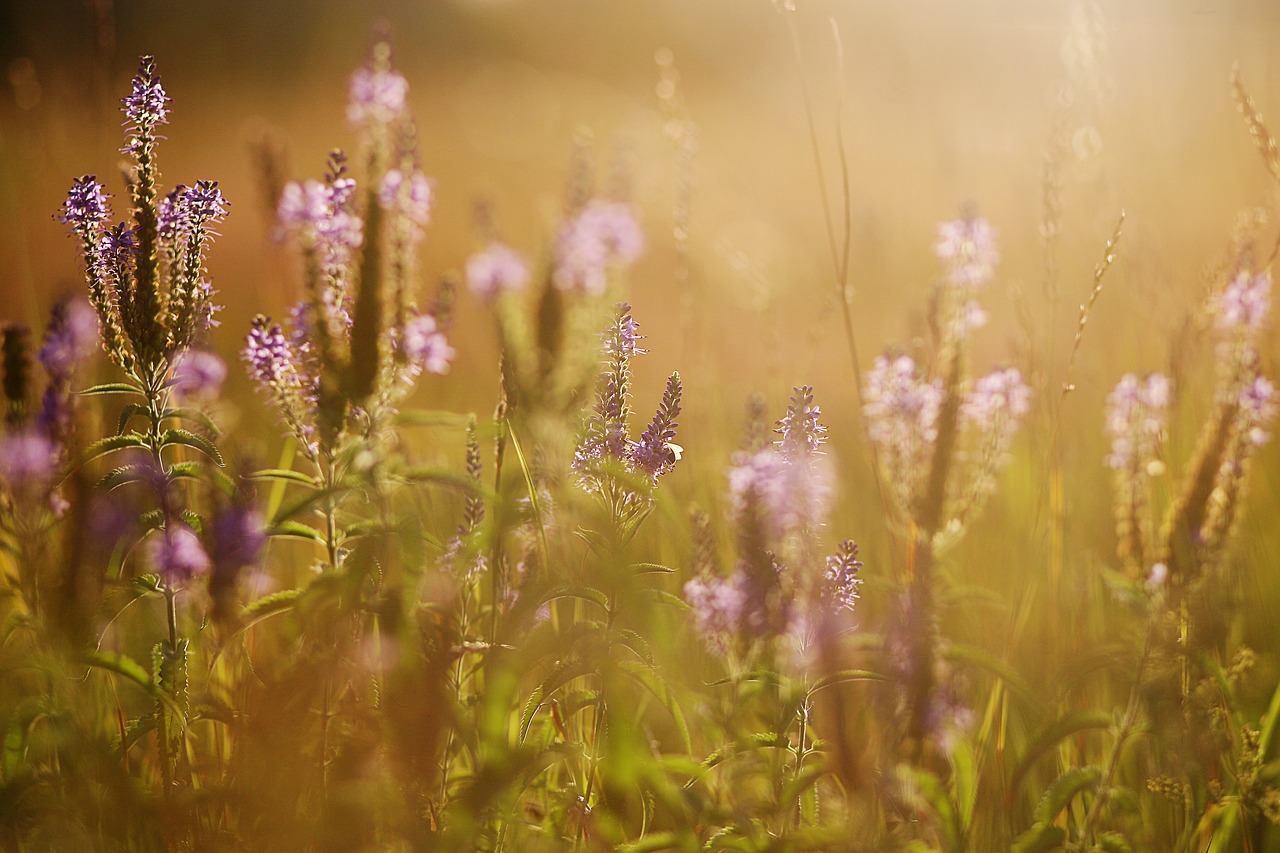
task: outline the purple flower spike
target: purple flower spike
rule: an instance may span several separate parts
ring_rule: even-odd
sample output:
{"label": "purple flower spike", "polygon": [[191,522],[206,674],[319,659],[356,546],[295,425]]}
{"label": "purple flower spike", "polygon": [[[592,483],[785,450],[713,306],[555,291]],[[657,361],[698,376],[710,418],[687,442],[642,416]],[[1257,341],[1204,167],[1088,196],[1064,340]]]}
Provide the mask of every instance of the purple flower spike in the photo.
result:
{"label": "purple flower spike", "polygon": [[456,354],[439,328],[436,318],[430,314],[423,314],[409,321],[405,326],[403,343],[404,351],[410,363],[420,370],[436,374],[445,374],[448,370],[450,361]]}
{"label": "purple flower spike", "polygon": [[774,431],[783,436],[777,443],[783,454],[789,459],[803,459],[822,452],[818,449],[825,441],[826,427],[818,421],[822,410],[814,403],[813,386],[795,387],[786,415],[778,421],[778,428]]}
{"label": "purple flower spike", "polygon": [[75,300],[55,307],[54,317],[47,332],[38,358],[51,377],[60,378],[65,376],[78,364],[93,354],[99,348],[99,319],[93,308],[84,300]]}
{"label": "purple flower spike", "polygon": [[109,196],[104,190],[103,185],[96,181],[96,176],[83,176],[75,181],[69,193],[62,212],[58,218],[64,224],[70,225],[73,232],[84,239],[97,234],[110,213],[107,201]]}
{"label": "purple flower spike", "polygon": [[214,398],[220,391],[227,374],[226,365],[220,357],[210,351],[189,349],[179,356],[174,366],[172,376],[172,390],[179,401]]}
{"label": "purple flower spike", "polygon": [[1216,300],[1217,315],[1216,324],[1219,329],[1226,331],[1239,330],[1249,334],[1256,332],[1262,328],[1270,307],[1272,282],[1270,273],[1265,271],[1255,274],[1242,270]]}
{"label": "purple flower spike", "polygon": [[853,609],[859,597],[859,589],[863,581],[858,575],[863,565],[858,559],[858,545],[851,540],[846,539],[840,543],[834,556],[827,557],[825,576],[827,597],[834,611]]}
{"label": "purple flower spike", "polygon": [[968,216],[957,220],[941,223],[938,227],[938,239],[935,245],[935,254],[948,265],[947,282],[958,288],[969,290],[978,288],[989,282],[999,259],[994,230],[986,220],[979,217]]}
{"label": "purple flower spike", "polygon": [[408,85],[406,79],[397,72],[362,67],[352,75],[349,90],[348,120],[354,125],[363,126],[368,124],[383,125],[389,124],[403,115],[407,108]]}
{"label": "purple flower spike", "polygon": [[243,356],[255,381],[260,385],[266,387],[278,383],[293,370],[292,360],[293,356],[289,343],[279,325],[271,324],[269,318],[259,315],[254,320],[243,351]]}
{"label": "purple flower spike", "polygon": [[710,650],[721,655],[727,654],[733,639],[737,636],[742,627],[747,600],[746,577],[739,573],[730,578],[713,577],[692,579],[683,588],[684,598],[690,605],[697,630]]}
{"label": "purple flower spike", "polygon": [[596,295],[602,294],[606,288],[608,270],[612,267],[622,268],[633,264],[643,250],[643,235],[629,204],[593,198],[578,215],[562,227],[556,251],[553,279],[558,288]]}
{"label": "purple flower spike", "polygon": [[171,526],[157,531],[148,544],[148,555],[152,568],[171,584],[180,583],[208,573],[211,568],[211,562],[199,538],[189,526],[180,522],[171,522]]}
{"label": "purple flower spike", "polygon": [[674,372],[669,379],[660,405],[651,422],[638,441],[631,445],[629,459],[635,467],[649,476],[654,483],[673,468],[682,449],[673,443],[676,436],[677,418],[681,411],[682,386],[679,374]]}
{"label": "purple flower spike", "polygon": [[50,438],[42,432],[34,429],[28,429],[0,436],[0,481],[12,491],[29,490],[35,491],[49,486],[56,472],[59,460],[58,448]]}
{"label": "purple flower spike", "polygon": [[378,200],[384,208],[401,210],[416,226],[425,226],[429,221],[433,197],[432,182],[418,170],[407,176],[399,169],[390,169],[384,177]]}
{"label": "purple flower spike", "polygon": [[158,125],[168,123],[168,106],[171,102],[161,85],[160,78],[156,73],[154,58],[150,56],[142,56],[139,61],[138,71],[133,80],[131,93],[122,99],[127,122],[136,132],[148,134]]}
{"label": "purple flower spike", "polygon": [[265,526],[261,514],[249,505],[236,503],[228,507],[216,515],[213,522],[213,561],[220,570],[231,571],[255,564],[267,542]]}
{"label": "purple flower spike", "polygon": [[468,287],[474,294],[483,298],[494,298],[503,293],[522,290],[527,286],[530,276],[528,265],[522,257],[504,244],[495,242],[483,250],[471,256],[466,263],[466,279]]}

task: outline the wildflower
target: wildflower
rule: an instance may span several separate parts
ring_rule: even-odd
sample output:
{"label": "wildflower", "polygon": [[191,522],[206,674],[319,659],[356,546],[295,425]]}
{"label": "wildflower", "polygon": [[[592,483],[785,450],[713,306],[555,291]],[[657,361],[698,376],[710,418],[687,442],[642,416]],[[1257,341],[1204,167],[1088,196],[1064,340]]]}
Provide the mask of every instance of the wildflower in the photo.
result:
{"label": "wildflower", "polygon": [[357,127],[368,125],[387,125],[401,117],[407,110],[408,82],[399,72],[365,66],[356,70],[350,79],[347,115],[349,122]]}
{"label": "wildflower", "polygon": [[197,237],[203,239],[207,225],[219,222],[226,216],[228,203],[218,187],[218,182],[201,180],[193,187],[179,184],[161,201],[157,210],[158,232],[165,239]]}
{"label": "wildflower", "polygon": [[434,316],[430,314],[422,314],[407,322],[404,328],[403,349],[410,364],[418,371],[424,370],[429,373],[442,374],[448,371],[450,361],[456,354],[454,349],[449,345]]}
{"label": "wildflower", "polygon": [[1271,276],[1268,271],[1253,274],[1246,270],[1240,272],[1216,299],[1216,327],[1224,331],[1241,330],[1251,334],[1261,329],[1270,307]]}
{"label": "wildflower", "polygon": [[0,480],[11,492],[28,491],[38,491],[48,486],[56,474],[59,462],[59,451],[57,446],[42,430],[27,428],[0,436]]}
{"label": "wildflower", "polygon": [[96,351],[99,344],[99,323],[97,314],[89,304],[82,300],[74,300],[59,305],[55,310],[53,319],[37,357],[51,376],[63,376]]}
{"label": "wildflower", "polygon": [[741,452],[735,455],[729,475],[729,488],[732,515],[741,522],[750,514],[757,515],[770,542],[775,542],[799,530],[820,525],[825,517],[832,493],[829,467],[792,461],[778,448],[768,447],[754,453]]}
{"label": "wildflower", "polygon": [[[160,84],[160,78],[156,73],[154,57],[144,56],[139,59],[138,70],[132,81],[132,91],[122,100],[128,125],[137,136],[150,136],[156,126],[168,123],[168,108],[171,101]],[[135,151],[135,147],[139,140],[135,136],[130,142],[127,152]]]}
{"label": "wildflower", "polygon": [[109,196],[105,191],[104,186],[96,181],[96,176],[86,175],[76,180],[69,192],[59,219],[64,224],[70,225],[73,232],[83,240],[87,240],[99,233],[102,225],[109,216],[110,212],[107,200]]}
{"label": "wildflower", "polygon": [[379,195],[379,203],[388,210],[400,210],[413,223],[418,226],[425,226],[429,221],[433,195],[431,181],[418,170],[408,176],[399,169],[390,169],[384,176]]}
{"label": "wildflower", "polygon": [[994,454],[1002,454],[1007,448],[1020,421],[1030,409],[1030,389],[1022,380],[1020,372],[1014,367],[1001,370],[997,370],[978,380],[972,392],[966,395],[961,405],[960,414],[961,422],[975,427],[989,437]]}
{"label": "wildflower", "polygon": [[189,349],[183,352],[177,359],[173,369],[171,384],[174,392],[178,399],[183,401],[195,399],[216,397],[219,392],[227,374],[225,363],[214,353],[204,350]]}
{"label": "wildflower", "polygon": [[180,522],[171,522],[170,526],[160,529],[149,542],[148,555],[152,568],[170,584],[180,583],[208,573],[212,566],[210,559],[195,532],[188,526]]}
{"label": "wildflower", "polygon": [[935,245],[935,254],[948,266],[947,277],[948,283],[962,290],[974,290],[989,282],[999,258],[994,231],[986,220],[978,217],[968,216],[953,221],[941,223],[938,227],[938,239]]}
{"label": "wildflower", "polygon": [[218,571],[230,572],[256,563],[267,541],[264,522],[260,513],[247,503],[237,502],[223,509],[215,515],[212,525],[212,562]]}
{"label": "wildflower", "polygon": [[871,441],[876,445],[878,456],[896,490],[902,507],[910,507],[919,493],[932,458],[934,445],[938,437],[938,418],[943,394],[941,385],[922,376],[911,358],[904,355],[893,359],[883,356],[877,358],[866,379],[864,390],[864,409]]}
{"label": "wildflower", "polygon": [[340,278],[346,274],[354,251],[362,245],[364,237],[364,222],[353,210],[354,182],[340,177],[326,184],[312,179],[303,183],[291,182],[283,190],[277,212],[278,223],[283,231],[298,234],[306,251],[313,252],[323,273],[330,278]]}
{"label": "wildflower", "polygon": [[628,204],[594,198],[571,220],[562,227],[556,249],[553,277],[556,286],[564,290],[575,290],[591,295],[601,295],[606,288],[608,271],[612,268],[624,268],[634,263],[643,250],[643,235]]}
{"label": "wildflower", "polygon": [[1118,471],[1143,469],[1158,457],[1162,443],[1170,398],[1170,380],[1158,373],[1154,373],[1141,380],[1134,374],[1126,374],[1107,398],[1107,430],[1111,437],[1112,449],[1106,461],[1108,467]]}
{"label": "wildflower", "polygon": [[782,436],[778,444],[784,456],[789,459],[804,459],[820,452],[819,448],[825,441],[826,427],[819,422],[821,411],[820,407],[814,404],[813,386],[803,386],[795,389],[792,399],[785,416],[778,421],[778,428],[774,431]]}
{"label": "wildflower", "polygon": [[493,298],[503,293],[522,290],[527,286],[530,276],[528,265],[521,256],[503,244],[495,242],[483,250],[471,256],[466,263],[466,279],[469,289],[478,296],[485,298]]}
{"label": "wildflower", "polygon": [[631,443],[627,457],[635,468],[645,473],[655,485],[660,477],[672,469],[679,456],[673,441],[676,436],[677,418],[681,411],[682,386],[679,374],[674,372],[669,379],[660,405],[649,425],[638,441]]}
{"label": "wildflower", "polygon": [[858,575],[864,564],[858,560],[858,545],[851,540],[846,539],[839,543],[836,554],[827,557],[822,598],[835,610],[852,610],[859,597],[859,589],[864,581]]}
{"label": "wildflower", "polygon": [[279,324],[269,325],[270,319],[260,314],[253,322],[242,354],[255,381],[263,387],[279,383],[293,371],[293,353]]}
{"label": "wildflower", "polygon": [[1240,419],[1240,432],[1247,437],[1249,445],[1256,448],[1266,443],[1270,435],[1265,429],[1276,416],[1277,412],[1276,390],[1274,384],[1262,375],[1257,375],[1241,389],[1238,400]]}
{"label": "wildflower", "polygon": [[692,579],[683,586],[684,599],[689,603],[697,630],[710,650],[721,655],[727,654],[733,640],[741,630],[747,599],[744,574],[739,573],[729,578],[711,577]]}

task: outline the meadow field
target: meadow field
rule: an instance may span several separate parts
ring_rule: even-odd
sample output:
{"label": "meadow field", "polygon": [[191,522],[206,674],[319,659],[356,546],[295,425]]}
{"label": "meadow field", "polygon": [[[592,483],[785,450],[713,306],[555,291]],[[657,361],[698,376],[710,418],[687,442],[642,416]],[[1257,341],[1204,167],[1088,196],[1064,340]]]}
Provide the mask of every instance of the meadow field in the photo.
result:
{"label": "meadow field", "polygon": [[1280,851],[1280,466],[1273,270],[1280,247],[1280,7],[1268,1],[776,0],[405,0],[182,5],[128,0],[13,0],[0,9],[0,658],[0,849],[18,851]]}

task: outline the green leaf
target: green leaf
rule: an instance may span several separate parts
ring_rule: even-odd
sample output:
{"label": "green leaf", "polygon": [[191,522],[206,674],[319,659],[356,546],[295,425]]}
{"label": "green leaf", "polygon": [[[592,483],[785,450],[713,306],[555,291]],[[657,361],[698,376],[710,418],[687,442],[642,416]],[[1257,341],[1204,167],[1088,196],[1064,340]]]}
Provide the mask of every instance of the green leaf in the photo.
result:
{"label": "green leaf", "polygon": [[1133,849],[1126,838],[1121,833],[1110,831],[1101,834],[1098,839],[1098,844],[1100,848],[1108,853],[1133,853]]}
{"label": "green leaf", "polygon": [[650,691],[663,705],[671,715],[681,739],[681,746],[687,754],[692,752],[691,737],[684,714],[666,681],[660,677],[652,666],[638,661],[621,661],[617,665],[624,672]]}
{"label": "green leaf", "polygon": [[102,491],[111,491],[124,485],[144,479],[155,470],[149,465],[137,464],[128,464],[113,469],[105,475],[97,482],[95,489]]}
{"label": "green leaf", "polygon": [[314,489],[317,485],[312,477],[300,472],[287,469],[271,468],[256,471],[245,476],[249,479],[256,479],[278,481],[294,483]]}
{"label": "green leaf", "polygon": [[594,670],[583,661],[573,660],[559,663],[542,681],[526,703],[522,713],[518,731],[519,742],[523,743],[527,736],[533,720],[542,704],[567,683],[575,678],[591,674]]}
{"label": "green leaf", "polygon": [[190,447],[204,453],[220,467],[226,467],[222,455],[214,443],[208,439],[184,429],[169,429],[160,435],[160,446],[180,445]]}
{"label": "green leaf", "polygon": [[887,676],[867,670],[849,669],[829,674],[816,681],[809,692],[814,693],[827,687],[839,684],[860,681],[885,681],[889,680]]}
{"label": "green leaf", "polygon": [[1066,833],[1061,829],[1052,825],[1036,824],[1016,839],[1011,849],[1011,853],[1048,853],[1052,851],[1061,849],[1066,840]]}
{"label": "green leaf", "polygon": [[196,460],[190,460],[175,463],[169,467],[169,475],[174,478],[201,479],[213,485],[230,498],[237,492],[237,485],[233,480],[220,470],[207,467],[203,462]]}
{"label": "green leaf", "polygon": [[105,437],[94,442],[87,447],[82,458],[82,462],[86,463],[94,459],[112,452],[130,448],[141,449],[149,449],[149,445],[145,436],[138,433],[132,433],[125,435],[118,435]]}
{"label": "green leaf", "polygon": [[288,609],[298,600],[302,593],[298,588],[279,591],[259,598],[245,605],[241,610],[241,614],[244,618],[249,619],[282,611]]}
{"label": "green leaf", "polygon": [[1110,714],[1101,712],[1075,712],[1053,721],[1038,731],[1029,741],[1011,776],[1010,790],[1017,791],[1037,760],[1064,739],[1079,732],[1094,729],[1108,729],[1113,725],[1113,719]]}
{"label": "green leaf", "polygon": [[1045,824],[1052,824],[1060,812],[1069,805],[1074,797],[1089,790],[1097,788],[1102,778],[1102,769],[1095,766],[1070,768],[1062,774],[1049,786],[1036,809],[1035,816],[1038,821]]}
{"label": "green leaf", "polygon": [[617,848],[622,853],[653,853],[653,851],[676,850],[681,848],[680,838],[676,833],[668,831],[657,833],[652,833],[633,843],[624,844]]}
{"label": "green leaf", "polygon": [[542,598],[543,604],[562,598],[575,598],[595,604],[608,611],[609,601],[608,596],[603,592],[592,587],[572,586],[554,587],[547,591]]}
{"label": "green leaf", "polygon": [[691,612],[691,606],[682,598],[664,590],[649,588],[643,588],[638,591],[640,596],[651,598],[656,603],[672,607],[682,612]]}
{"label": "green leaf", "polygon": [[215,439],[221,435],[221,430],[215,421],[205,413],[197,409],[182,407],[177,408],[167,408],[161,414],[162,419],[170,419],[185,420],[197,425],[209,433]]}
{"label": "green leaf", "polygon": [[88,665],[110,671],[122,676],[133,682],[150,694],[154,695],[157,691],[156,684],[144,667],[128,656],[110,651],[93,650],[85,653],[84,660]]}
{"label": "green leaf", "polygon": [[147,414],[148,410],[145,405],[134,403],[129,403],[124,406],[121,411],[118,420],[116,434],[121,435],[125,433],[126,428],[131,420],[135,417]]}
{"label": "green leaf", "polygon": [[307,525],[291,520],[277,521],[267,529],[267,536],[289,537],[305,539],[323,544],[325,542],[324,535],[319,531]]}
{"label": "green leaf", "polygon": [[677,573],[677,569],[665,565],[649,562],[639,562],[631,564],[629,568],[636,574],[672,574]]}
{"label": "green leaf", "polygon": [[142,394],[142,390],[134,385],[123,383],[108,383],[94,386],[79,392],[82,396],[89,396],[109,394]]}

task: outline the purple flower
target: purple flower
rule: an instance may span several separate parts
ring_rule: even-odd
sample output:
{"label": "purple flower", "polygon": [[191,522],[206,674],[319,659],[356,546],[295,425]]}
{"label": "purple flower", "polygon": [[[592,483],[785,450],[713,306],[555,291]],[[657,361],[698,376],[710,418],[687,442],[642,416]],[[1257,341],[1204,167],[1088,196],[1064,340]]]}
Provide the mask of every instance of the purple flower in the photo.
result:
{"label": "purple flower", "polygon": [[493,298],[502,293],[522,290],[527,286],[530,276],[528,265],[522,257],[504,244],[494,242],[483,250],[471,256],[466,263],[466,279],[469,289],[477,295],[486,298]]}
{"label": "purple flower", "polygon": [[399,118],[406,111],[408,83],[399,72],[363,67],[354,72],[350,80],[347,116],[352,125],[361,126],[369,124],[387,125]]}
{"label": "purple flower", "polygon": [[132,91],[123,100],[126,124],[135,135],[130,138],[124,150],[125,153],[137,153],[142,143],[141,137],[151,137],[156,126],[168,123],[168,107],[171,102],[161,85],[159,76],[155,72],[154,57],[144,56],[139,59],[138,71],[132,82]]}
{"label": "purple flower", "polygon": [[212,526],[213,552],[213,563],[221,571],[231,572],[256,563],[267,541],[265,526],[261,514],[247,504],[235,503],[221,510],[214,518]]}
{"label": "purple flower", "polygon": [[194,188],[179,184],[162,200],[158,208],[158,230],[162,237],[168,238],[205,233],[207,224],[219,222],[226,216],[228,204],[220,190],[217,181],[198,181]]}
{"label": "purple flower", "polygon": [[44,432],[34,429],[24,429],[0,436],[0,482],[7,486],[11,492],[26,491],[38,491],[48,487],[56,474],[59,462],[59,451],[57,446]]}
{"label": "purple flower", "polygon": [[1265,429],[1277,415],[1276,387],[1265,377],[1259,374],[1241,390],[1239,397],[1239,406],[1241,421],[1240,429],[1253,447],[1261,447],[1271,436]]}
{"label": "purple flower", "polygon": [[864,410],[871,440],[876,445],[879,459],[896,491],[900,505],[910,507],[919,493],[923,478],[931,462],[933,448],[938,436],[938,419],[942,398],[942,386],[923,377],[910,357],[902,356],[892,359],[880,356],[868,374],[864,389]]}
{"label": "purple flower", "polygon": [[653,483],[673,468],[682,449],[673,443],[676,435],[677,419],[681,411],[682,386],[679,374],[674,372],[669,379],[660,405],[651,422],[638,441],[631,444],[627,458],[636,469],[648,475]]}
{"label": "purple flower", "polygon": [[1107,398],[1106,428],[1111,438],[1111,451],[1106,460],[1107,466],[1118,471],[1143,470],[1160,456],[1170,399],[1170,382],[1163,374],[1154,373],[1141,380],[1134,374],[1126,374]]}
{"label": "purple flower", "polygon": [[750,512],[757,513],[767,535],[775,541],[795,532],[822,524],[834,491],[829,467],[810,461],[791,461],[776,447],[768,447],[755,453],[737,453],[729,473],[729,486],[732,514],[739,519]]}
{"label": "purple flower", "polygon": [[59,220],[63,223],[71,226],[73,232],[84,239],[97,234],[110,213],[107,201],[109,197],[102,184],[98,183],[95,176],[86,175],[76,180],[69,192]]}
{"label": "purple flower", "polygon": [[279,383],[287,376],[294,372],[293,353],[281,327],[277,324],[270,324],[269,318],[259,314],[253,321],[242,355],[255,381],[262,386],[271,386]]}
{"label": "purple flower", "polygon": [[212,566],[210,559],[195,532],[184,523],[173,521],[169,527],[158,530],[148,544],[148,556],[152,568],[171,584],[184,582],[194,577],[207,574]]}
{"label": "purple flower", "polygon": [[47,332],[38,358],[52,377],[64,377],[78,364],[93,354],[99,347],[99,321],[96,311],[86,302],[81,299],[59,304],[54,311],[54,316]]}
{"label": "purple flower", "polygon": [[278,221],[283,231],[299,234],[305,245],[314,249],[325,273],[331,276],[342,276],[345,272],[353,251],[363,243],[363,221],[351,208],[355,184],[351,179],[339,177],[330,183],[309,180],[302,184],[291,182],[283,189],[277,212]]}
{"label": "purple flower", "polygon": [[859,597],[859,589],[863,581],[858,575],[863,565],[858,559],[858,545],[851,540],[846,539],[839,544],[835,555],[826,557],[824,596],[834,610],[853,609]]}
{"label": "purple flower", "polygon": [[822,452],[818,449],[825,441],[826,427],[818,421],[822,410],[814,402],[813,387],[808,385],[795,388],[789,407],[783,418],[778,421],[776,432],[782,436],[777,443],[783,454],[789,459],[801,460]]}
{"label": "purple flower", "polygon": [[952,286],[967,290],[975,289],[989,282],[999,258],[993,229],[985,219],[973,216],[967,216],[960,219],[939,224],[935,253],[948,266],[947,279]]}
{"label": "purple flower", "polygon": [[436,318],[430,314],[422,314],[408,321],[404,328],[403,349],[410,364],[429,373],[442,374],[448,372],[450,362],[456,354],[439,328]]}
{"label": "purple flower", "polygon": [[601,295],[606,289],[608,268],[630,266],[643,251],[643,234],[628,204],[594,198],[586,204],[576,217],[562,227],[557,245],[553,275],[554,282],[560,289],[580,291],[592,295]]}
{"label": "purple flower", "polygon": [[1221,330],[1227,331],[1238,330],[1248,334],[1256,333],[1262,328],[1270,307],[1271,289],[1271,275],[1266,271],[1255,274],[1242,270],[1216,300],[1216,325]]}
{"label": "purple flower", "polygon": [[697,630],[710,650],[722,655],[727,654],[733,639],[739,634],[743,621],[747,598],[745,576],[740,572],[729,578],[714,577],[696,578],[688,581],[683,588],[684,598],[689,603]]}
{"label": "purple flower", "polygon": [[989,438],[992,455],[999,456],[1007,449],[1020,421],[1029,412],[1031,390],[1022,380],[1020,372],[1015,367],[1002,370],[997,370],[976,381],[974,389],[964,397],[960,410],[960,419],[963,424],[974,426]]}
{"label": "purple flower", "polygon": [[226,365],[220,357],[210,351],[188,349],[177,358],[173,368],[171,386],[176,397],[181,401],[217,397],[227,374]]}
{"label": "purple flower", "polygon": [[391,169],[385,174],[379,194],[379,202],[385,209],[402,211],[416,226],[425,226],[429,221],[433,197],[432,182],[419,171],[415,171],[408,177],[399,169]]}

